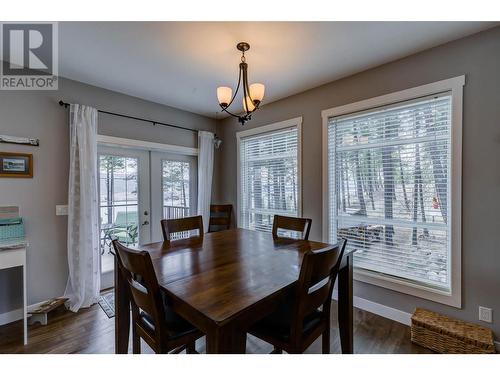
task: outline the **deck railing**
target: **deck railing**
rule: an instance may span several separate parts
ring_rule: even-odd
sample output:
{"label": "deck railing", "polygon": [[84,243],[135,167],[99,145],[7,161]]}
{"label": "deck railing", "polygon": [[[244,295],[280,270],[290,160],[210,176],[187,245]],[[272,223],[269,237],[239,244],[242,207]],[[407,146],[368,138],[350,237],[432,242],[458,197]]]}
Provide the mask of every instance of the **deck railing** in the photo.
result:
{"label": "deck railing", "polygon": [[190,215],[190,209],[189,207],[177,206],[172,206],[164,205],[163,208],[163,217],[167,219],[174,219],[186,217]]}

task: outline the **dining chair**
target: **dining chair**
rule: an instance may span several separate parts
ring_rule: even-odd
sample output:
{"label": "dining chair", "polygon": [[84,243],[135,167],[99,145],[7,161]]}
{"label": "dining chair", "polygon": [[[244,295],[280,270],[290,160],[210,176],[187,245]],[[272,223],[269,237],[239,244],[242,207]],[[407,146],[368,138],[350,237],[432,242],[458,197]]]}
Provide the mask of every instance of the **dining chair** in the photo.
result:
{"label": "dining chair", "polygon": [[[174,234],[181,232],[189,232],[194,230],[198,230],[198,237],[202,238],[204,234],[203,225],[203,220],[201,215],[199,216],[188,217],[176,219],[165,219],[161,220],[161,224],[163,235],[165,241],[170,241],[176,239]],[[188,238],[192,236],[187,235]]]}
{"label": "dining chair", "polygon": [[249,333],[273,345],[274,349],[273,353],[282,353],[283,350],[289,353],[302,353],[322,334],[322,353],[327,355],[330,351],[330,319],[331,299],[334,285],[346,245],[346,240],[342,240],[336,245],[305,253],[303,259],[298,282],[296,288],[289,293],[275,311],[251,327]]}
{"label": "dining chair", "polygon": [[231,204],[226,204],[224,205],[211,205],[210,209],[209,232],[213,232],[230,229],[231,224],[232,206]]}
{"label": "dining chair", "polygon": [[132,322],[133,354],[140,354],[141,350],[140,338],[142,338],[155,352],[164,354],[170,352],[177,353],[185,349],[188,354],[195,353],[195,341],[204,334],[173,311],[166,296],[159,287],[150,254],[145,251],[137,251],[129,249],[123,245],[117,240],[113,240],[113,245],[117,255],[121,271],[128,284],[131,298]]}
{"label": "dining chair", "polygon": [[290,217],[286,216],[274,215],[273,226],[272,231],[272,235],[274,239],[282,238],[284,237],[278,234],[278,230],[280,229],[288,231],[298,232],[302,235],[301,239],[308,240],[312,221],[311,219],[305,218]]}

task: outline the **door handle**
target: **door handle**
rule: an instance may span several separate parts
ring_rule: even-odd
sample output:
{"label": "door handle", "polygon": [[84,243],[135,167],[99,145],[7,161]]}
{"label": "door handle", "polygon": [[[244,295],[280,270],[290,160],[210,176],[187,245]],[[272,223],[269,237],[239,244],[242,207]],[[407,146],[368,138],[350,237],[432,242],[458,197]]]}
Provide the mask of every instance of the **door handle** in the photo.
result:
{"label": "door handle", "polygon": [[148,220],[146,220],[142,223],[143,227],[145,225],[149,225],[150,224]]}

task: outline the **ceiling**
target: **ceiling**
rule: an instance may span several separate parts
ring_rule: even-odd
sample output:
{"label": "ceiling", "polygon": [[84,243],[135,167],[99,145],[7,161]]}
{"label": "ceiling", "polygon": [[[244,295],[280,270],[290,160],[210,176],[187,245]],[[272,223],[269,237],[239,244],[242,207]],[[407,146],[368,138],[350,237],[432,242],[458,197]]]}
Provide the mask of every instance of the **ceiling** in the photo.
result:
{"label": "ceiling", "polygon": [[[59,74],[64,77],[208,116],[214,117],[219,108],[216,97],[216,88],[223,85],[235,88],[240,54],[235,47],[238,41],[247,41],[252,47],[246,54],[249,67],[249,81],[264,83],[266,87],[265,104],[367,69],[495,26],[493,22],[62,22],[59,26]],[[241,99],[232,104],[240,107]]]}

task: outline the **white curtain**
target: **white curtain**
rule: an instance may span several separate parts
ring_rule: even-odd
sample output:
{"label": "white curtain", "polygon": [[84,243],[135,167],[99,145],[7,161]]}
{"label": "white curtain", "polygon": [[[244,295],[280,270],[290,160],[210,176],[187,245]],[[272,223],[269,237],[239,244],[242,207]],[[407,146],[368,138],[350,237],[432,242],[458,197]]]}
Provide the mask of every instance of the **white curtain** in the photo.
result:
{"label": "white curtain", "polygon": [[198,146],[199,150],[198,161],[198,215],[202,215],[203,219],[204,232],[207,232],[209,228],[210,208],[212,188],[213,165],[214,161],[214,134],[206,131],[198,131]]}
{"label": "white curtain", "polygon": [[88,307],[98,301],[100,290],[100,262],[99,241],[97,171],[97,122],[98,114],[95,108],[76,104],[72,104],[70,108],[70,161],[68,203],[68,236],[67,240],[69,275],[65,296],[69,298],[68,305],[71,311],[75,312],[84,307]]}

